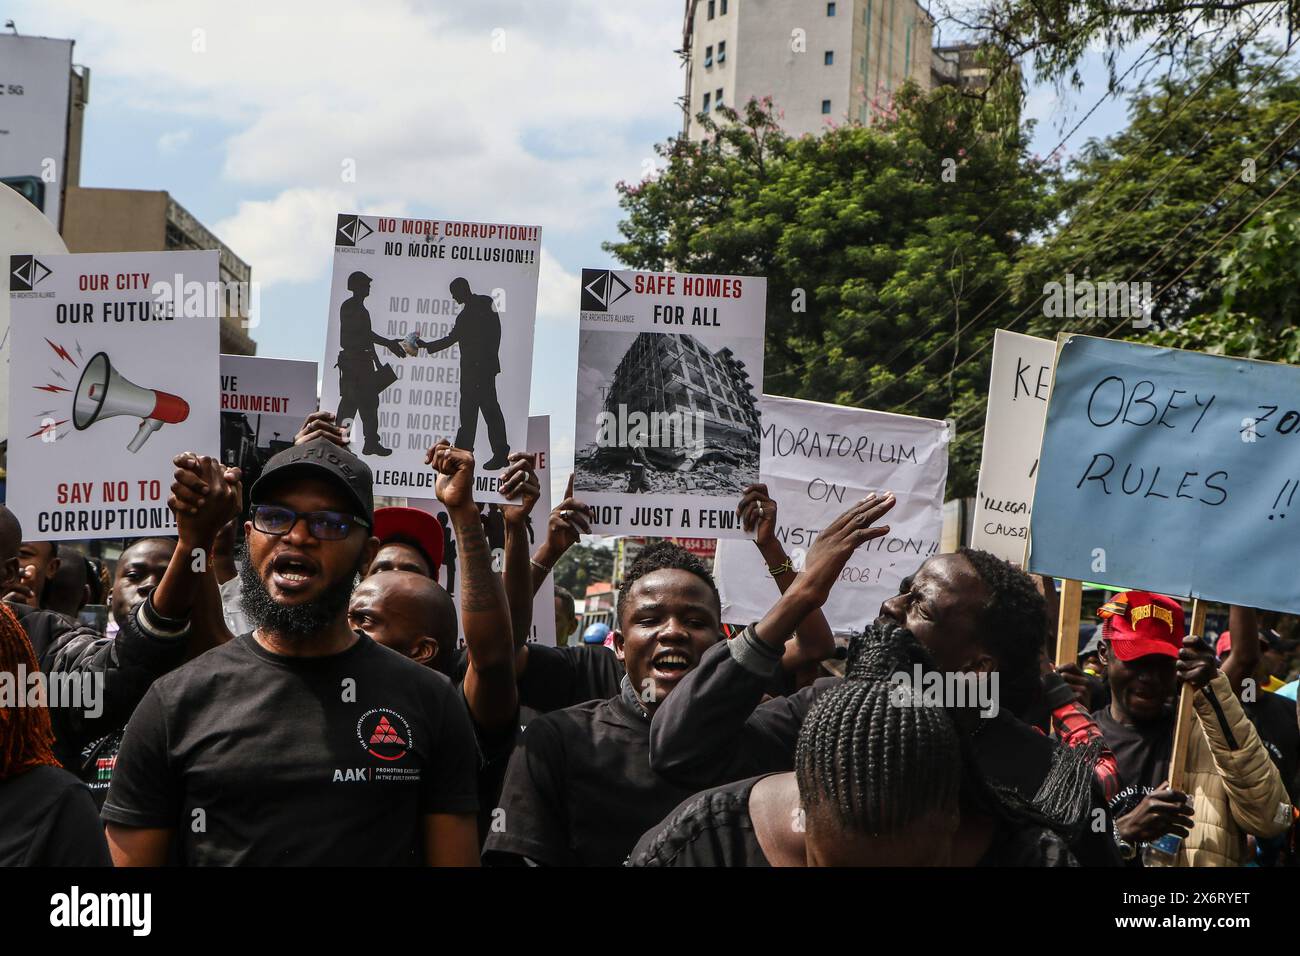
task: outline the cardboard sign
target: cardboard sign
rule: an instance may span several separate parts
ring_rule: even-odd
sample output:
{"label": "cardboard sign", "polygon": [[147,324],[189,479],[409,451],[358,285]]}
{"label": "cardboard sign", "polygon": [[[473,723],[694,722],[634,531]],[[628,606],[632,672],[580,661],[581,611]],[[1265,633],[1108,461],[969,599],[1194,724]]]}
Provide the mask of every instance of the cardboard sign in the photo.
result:
{"label": "cardboard sign", "polygon": [[219,317],[218,255],[216,251],[10,257],[11,350],[8,506],[19,516],[27,540],[66,540],[175,534],[175,520],[167,505],[175,454],[185,451],[216,455],[219,448],[218,387]]}
{"label": "cardboard sign", "polygon": [[[890,534],[864,543],[847,563],[823,610],[834,632],[844,634],[858,630],[875,617],[881,602],[897,593],[901,579],[914,572],[926,558],[939,552],[949,439],[945,422],[774,396],[762,396],[762,478],[778,507],[776,533],[797,571],[817,536],[831,521],[869,493],[894,492],[898,502],[882,522],[891,528]],[[741,541],[719,541],[715,573],[723,601],[723,619],[732,623],[748,623],[762,617],[779,598],[779,591],[755,545]]]}
{"label": "cardboard sign", "polygon": [[762,388],[766,279],[585,269],[582,276],[575,444],[575,494],[593,508],[592,533],[725,538],[745,537],[735,511],[743,488],[758,479],[761,429],[757,400]]}
{"label": "cardboard sign", "polygon": [[1019,566],[1024,562],[1036,472],[1056,346],[1054,341],[997,329],[995,336],[984,435],[971,544]]}
{"label": "cardboard sign", "polygon": [[1073,335],[1061,335],[1046,421],[1032,517],[1030,570],[1075,579],[1288,612],[1300,612],[1300,592],[1295,585],[1296,525],[1300,523],[1300,369],[1285,365]]}
{"label": "cardboard sign", "polygon": [[[529,521],[533,532],[529,550],[531,554],[544,539],[551,509],[549,416],[531,416],[529,422],[527,451],[537,455],[536,471],[540,485],[540,496],[530,515]],[[454,531],[442,503],[435,498],[408,498],[408,505],[438,516],[445,529],[443,564],[438,577],[439,583],[450,592],[456,607],[460,627],[458,575]],[[534,596],[533,617],[529,641],[556,646],[553,576],[548,576]],[[490,522],[489,542],[493,549],[493,567],[500,572],[504,564],[503,540],[491,541],[494,535]],[[462,629],[458,636],[458,646],[464,646],[464,635]]]}
{"label": "cardboard sign", "polygon": [[352,448],[373,470],[375,492],[430,498],[434,473],[424,464],[426,450],[444,438],[476,453],[475,499],[501,502],[496,485],[509,453],[526,443],[540,250],[540,227],[340,215],[336,221],[334,266],[320,404],[352,426]]}
{"label": "cardboard sign", "polygon": [[312,362],[227,354],[220,357],[221,459],[224,464],[242,469],[244,489],[250,488],[271,456],[293,445],[294,438],[306,417],[316,410],[317,364]]}

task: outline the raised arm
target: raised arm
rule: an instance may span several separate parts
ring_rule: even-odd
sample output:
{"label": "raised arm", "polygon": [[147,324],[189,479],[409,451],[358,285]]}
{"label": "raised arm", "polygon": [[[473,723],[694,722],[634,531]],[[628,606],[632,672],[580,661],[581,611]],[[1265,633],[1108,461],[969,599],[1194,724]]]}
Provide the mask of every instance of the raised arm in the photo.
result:
{"label": "raised arm", "polygon": [[535,470],[536,455],[514,452],[509,457],[509,465],[499,486],[501,494],[513,502],[502,506],[505,526],[505,558],[503,572],[504,585],[509,603],[515,649],[522,648],[527,642],[532,622],[534,590],[529,554],[528,518],[540,495],[540,485]]}
{"label": "raised arm", "polygon": [[533,554],[531,562],[532,574],[532,590],[535,595],[558,561],[568,549],[578,542],[581,535],[590,533],[590,507],[573,497],[573,475],[571,474],[566,488],[565,497],[551,512],[548,518],[546,538]]}
{"label": "raised arm", "polygon": [[846,511],[822,532],[810,550],[804,567],[766,616],[730,641],[708,650],[699,664],[658,707],[651,723],[650,763],[656,771],[684,786],[706,787],[741,776],[790,768],[799,727],[819,688],[832,682],[825,678],[789,697],[779,698],[758,706],[766,688],[778,672],[785,647],[799,623],[823,603],[851,554],[864,542],[887,533],[889,528],[872,526],[894,505],[893,496],[869,497]]}
{"label": "raised arm", "polygon": [[[755,533],[755,544],[781,594],[785,594],[797,576],[789,557],[775,534],[778,505],[770,496],[766,484],[749,485],[744,491],[738,510],[744,529]],[[785,672],[792,673],[809,664],[815,664],[831,656],[835,647],[833,633],[819,604],[798,624],[794,636],[785,643],[781,664]]]}
{"label": "raised arm", "polygon": [[[1233,605],[1229,609],[1229,629],[1231,636],[1231,650],[1221,669],[1239,699],[1242,695],[1244,682],[1248,679],[1255,679],[1261,657],[1259,633],[1258,614],[1255,609]],[[1254,699],[1258,699],[1260,689],[1257,685],[1253,689]]]}
{"label": "raised arm", "polygon": [[516,719],[518,703],[514,672],[514,646],[509,608],[501,578],[492,569],[490,549],[473,496],[474,458],[472,452],[453,447],[445,439],[427,451],[426,460],[438,473],[434,492],[446,508],[454,530],[457,548],[461,622],[468,651],[468,667],[463,685],[464,695],[475,721],[483,728],[503,727]]}
{"label": "raised arm", "polygon": [[207,577],[210,584],[215,582],[208,569],[217,535],[225,524],[241,511],[242,493],[239,469],[225,467],[216,459],[187,452],[176,456],[174,478],[168,503],[176,518],[178,535],[177,545],[163,578],[148,600],[154,612],[167,621],[188,621],[192,616]]}

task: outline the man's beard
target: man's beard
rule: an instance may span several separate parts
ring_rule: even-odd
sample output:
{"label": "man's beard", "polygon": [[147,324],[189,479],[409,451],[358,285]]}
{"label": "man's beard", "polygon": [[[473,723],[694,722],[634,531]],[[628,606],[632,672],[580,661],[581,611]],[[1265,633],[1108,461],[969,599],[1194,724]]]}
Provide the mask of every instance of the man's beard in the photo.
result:
{"label": "man's beard", "polygon": [[359,572],[359,566],[337,580],[330,582],[318,599],[295,605],[281,605],[274,600],[253,564],[245,541],[238,553],[241,604],[246,617],[254,627],[290,640],[307,638],[327,630],[346,609]]}

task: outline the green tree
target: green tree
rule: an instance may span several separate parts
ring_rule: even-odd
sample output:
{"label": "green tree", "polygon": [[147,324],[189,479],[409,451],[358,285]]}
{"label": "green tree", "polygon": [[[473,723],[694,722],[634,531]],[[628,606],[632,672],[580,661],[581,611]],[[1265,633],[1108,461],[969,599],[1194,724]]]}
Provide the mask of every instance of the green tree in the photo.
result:
{"label": "green tree", "polygon": [[587,586],[594,583],[611,581],[613,573],[613,554],[612,549],[586,545],[579,543],[571,547],[554,566],[553,575],[555,583],[569,591],[580,601],[585,594]]}
{"label": "green tree", "polygon": [[1148,283],[1155,298],[1149,318],[1154,329],[1179,327],[1191,316],[1217,312],[1229,290],[1221,281],[1220,257],[1232,246],[1225,241],[1234,230],[1252,226],[1251,210],[1296,209],[1300,190],[1287,187],[1300,162],[1300,79],[1294,69],[1278,69],[1276,49],[1260,46],[1223,65],[1201,50],[1194,50],[1181,69],[1130,100],[1130,122],[1126,129],[1101,141],[1089,141],[1071,166],[1059,197],[1064,219],[1042,242],[1024,250],[1013,282],[1032,333],[1054,336],[1060,330],[1140,337],[1141,327],[1107,315],[1080,318],[1046,314],[1039,301],[1049,282],[1063,283],[1067,273],[1079,280]]}
{"label": "green tree", "polygon": [[1219,354],[1300,364],[1300,210],[1292,208],[1262,214],[1258,224],[1235,237],[1230,250],[1217,261],[1221,291],[1216,309],[1191,316],[1177,328],[1157,332],[1149,338],[1152,343]]}
{"label": "green tree", "polygon": [[[986,350],[1017,253],[1030,235],[1048,226],[1053,168],[1027,155],[1027,131],[1017,123],[1017,90],[1009,87],[979,99],[946,87],[925,95],[910,85],[882,107],[875,123],[834,128],[819,136],[793,139],[780,132],[769,102],[749,102],[741,112],[723,110],[726,121],[701,142],[674,140],[658,148],[666,166],[653,180],[620,185],[623,239],[604,246],[629,267],[768,276],[766,392],[941,418],[983,400],[988,370]],[[959,435],[952,474],[955,493],[973,493],[974,458]]]}

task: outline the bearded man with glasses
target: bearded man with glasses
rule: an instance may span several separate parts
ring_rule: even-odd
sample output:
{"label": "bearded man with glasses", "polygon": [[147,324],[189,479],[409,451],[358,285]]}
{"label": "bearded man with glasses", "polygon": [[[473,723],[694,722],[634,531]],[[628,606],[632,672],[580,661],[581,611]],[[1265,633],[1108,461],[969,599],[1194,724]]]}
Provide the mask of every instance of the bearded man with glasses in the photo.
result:
{"label": "bearded man with glasses", "polygon": [[[244,612],[255,629],[196,658],[151,686],[127,727],[103,813],[115,865],[444,865],[477,865],[476,749],[465,705],[447,677],[405,658],[349,627],[346,608],[358,575],[374,557],[372,478],[368,466],[347,450],[321,437],[273,456],[253,486],[241,579]],[[177,518],[178,546],[162,580],[149,598],[148,618],[164,628],[183,627],[192,612],[216,534],[240,509],[239,474],[211,458],[179,455],[169,504]]]}

